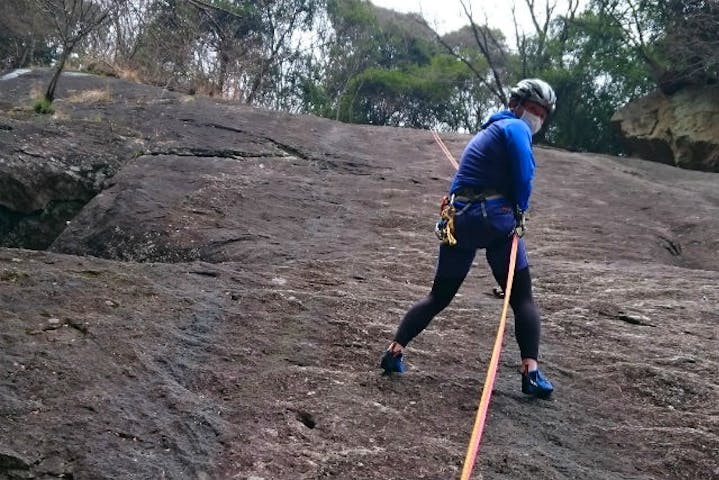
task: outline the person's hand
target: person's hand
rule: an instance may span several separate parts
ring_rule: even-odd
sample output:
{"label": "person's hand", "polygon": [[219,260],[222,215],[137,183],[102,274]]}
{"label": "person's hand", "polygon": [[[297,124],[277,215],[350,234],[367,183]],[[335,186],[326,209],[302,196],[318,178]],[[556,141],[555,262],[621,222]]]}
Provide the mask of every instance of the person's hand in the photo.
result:
{"label": "person's hand", "polygon": [[515,227],[512,233],[517,235],[519,239],[522,238],[526,232],[527,228],[526,227],[526,221],[525,212],[517,208],[515,211],[515,223],[516,221]]}

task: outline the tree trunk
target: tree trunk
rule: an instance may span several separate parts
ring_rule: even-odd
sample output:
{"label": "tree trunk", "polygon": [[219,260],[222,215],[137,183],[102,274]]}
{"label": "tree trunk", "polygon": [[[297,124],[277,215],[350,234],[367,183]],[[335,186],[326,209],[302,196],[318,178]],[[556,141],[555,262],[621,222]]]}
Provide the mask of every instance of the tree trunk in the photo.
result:
{"label": "tree trunk", "polygon": [[36,40],[33,36],[29,46],[25,46],[22,56],[18,62],[16,68],[22,68],[28,63],[28,55],[31,59],[33,58],[36,45]]}
{"label": "tree trunk", "polygon": [[222,98],[224,98],[224,94],[225,86],[228,74],[229,56],[227,53],[226,54],[223,46],[219,56],[220,65],[219,68],[218,77],[216,83],[219,95]]}
{"label": "tree trunk", "polygon": [[63,49],[63,53],[54,73],[49,85],[45,94],[45,98],[48,102],[53,103],[56,88],[60,75],[63,69],[70,52],[70,49]]}

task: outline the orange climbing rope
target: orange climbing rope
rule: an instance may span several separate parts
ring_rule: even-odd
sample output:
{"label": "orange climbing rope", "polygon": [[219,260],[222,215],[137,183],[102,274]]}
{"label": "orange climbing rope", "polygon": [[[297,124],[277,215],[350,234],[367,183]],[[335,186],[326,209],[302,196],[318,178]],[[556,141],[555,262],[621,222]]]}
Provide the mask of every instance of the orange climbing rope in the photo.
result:
{"label": "orange climbing rope", "polygon": [[513,236],[511,249],[508,275],[503,306],[498,329],[480,401],[462,472],[461,480],[469,480],[472,472],[485,423],[491,395],[496,375],[504,334],[506,319],[513,280],[518,242],[518,237],[515,233]]}
{"label": "orange climbing rope", "polygon": [[454,167],[456,169],[458,169],[458,164],[440,137],[436,130],[432,130],[433,137],[449,161]]}
{"label": "orange climbing rope", "polygon": [[[505,293],[499,325],[481,397],[461,474],[461,480],[469,480],[474,466],[487,415],[491,395],[497,371],[506,324],[506,320],[513,281],[518,243],[518,237],[515,232],[512,239],[507,282],[505,288]],[[452,165],[457,169],[458,164],[442,141],[438,133],[433,130],[432,135]]]}

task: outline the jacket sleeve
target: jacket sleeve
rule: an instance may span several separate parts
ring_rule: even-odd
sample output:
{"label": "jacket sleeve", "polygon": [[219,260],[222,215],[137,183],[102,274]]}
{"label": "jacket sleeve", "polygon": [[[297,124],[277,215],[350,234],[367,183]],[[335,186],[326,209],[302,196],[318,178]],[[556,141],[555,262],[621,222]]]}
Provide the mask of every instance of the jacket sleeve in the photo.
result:
{"label": "jacket sleeve", "polygon": [[532,151],[532,141],[531,134],[528,127],[522,120],[508,122],[505,128],[505,133],[507,142],[506,146],[510,164],[511,182],[515,201],[517,205],[522,211],[526,211],[529,207],[529,200],[532,188],[532,180],[534,175],[535,163]]}

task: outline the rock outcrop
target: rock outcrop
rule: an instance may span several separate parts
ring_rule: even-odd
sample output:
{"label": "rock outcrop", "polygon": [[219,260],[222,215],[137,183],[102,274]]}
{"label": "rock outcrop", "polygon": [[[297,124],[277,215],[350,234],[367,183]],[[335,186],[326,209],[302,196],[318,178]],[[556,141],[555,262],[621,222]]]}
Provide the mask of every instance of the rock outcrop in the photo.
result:
{"label": "rock outcrop", "polygon": [[28,123],[21,113],[13,116],[0,116],[0,231],[0,245],[4,246],[46,249],[85,204],[104,188],[104,182],[118,171],[120,165],[131,156],[131,142],[114,130],[109,123],[79,119],[72,127],[66,123],[44,118]]}
{"label": "rock outcrop", "polygon": [[[17,215],[45,209],[54,199],[77,199],[79,212],[57,228],[49,249],[0,248],[0,479],[218,479],[269,480],[458,478],[502,306],[490,292],[495,283],[481,252],[458,296],[409,347],[406,375],[381,378],[377,363],[405,310],[430,290],[438,245],[432,230],[439,204],[454,171],[428,131],[349,125],[311,116],[290,115],[139,85],[114,78],[62,76],[53,118],[36,115],[27,108],[33,84],[47,81],[48,72],[33,72],[0,84],[0,177],[21,179],[19,187],[6,180],[0,198]],[[476,471],[482,478],[718,479],[719,388],[714,380],[718,369],[719,231],[719,174],[686,170],[647,161],[536,148],[537,171],[526,239],[534,278],[533,288],[543,315],[541,362],[557,389],[552,401],[533,401],[521,394],[511,314]],[[449,151],[457,157],[471,136],[442,134]]]}
{"label": "rock outcrop", "polygon": [[618,129],[623,137],[630,154],[644,159],[696,170],[719,172],[719,85],[700,86],[689,86],[669,96],[658,91],[629,103],[612,116],[612,121]]}

